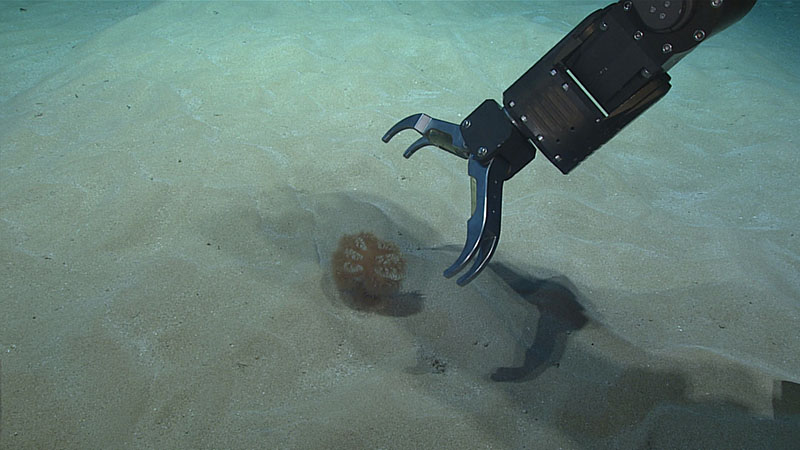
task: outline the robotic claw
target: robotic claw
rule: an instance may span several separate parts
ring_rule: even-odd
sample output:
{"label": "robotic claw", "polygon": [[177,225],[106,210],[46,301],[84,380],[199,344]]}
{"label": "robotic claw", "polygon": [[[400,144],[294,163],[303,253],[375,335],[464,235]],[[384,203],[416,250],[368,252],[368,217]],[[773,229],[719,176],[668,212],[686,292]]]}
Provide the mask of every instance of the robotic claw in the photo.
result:
{"label": "robotic claw", "polygon": [[621,0],[589,15],[504,92],[502,106],[490,99],[483,101],[460,125],[438,120],[424,114],[416,114],[399,121],[381,139],[387,143],[401,130],[412,129],[423,135],[403,153],[407,159],[423,146],[434,146],[468,160],[468,173],[472,181],[472,213],[467,223],[467,239],[461,255],[443,274],[449,278],[459,273],[474,259],[473,266],[456,281],[462,286],[470,282],[487,266],[499,243],[503,183],[512,177],[532,160],[537,149],[565,175],[589,155],[613,137],[626,125],[665,95],[670,88],[668,70],[704,40],[739,20],[754,6],[756,0]]}

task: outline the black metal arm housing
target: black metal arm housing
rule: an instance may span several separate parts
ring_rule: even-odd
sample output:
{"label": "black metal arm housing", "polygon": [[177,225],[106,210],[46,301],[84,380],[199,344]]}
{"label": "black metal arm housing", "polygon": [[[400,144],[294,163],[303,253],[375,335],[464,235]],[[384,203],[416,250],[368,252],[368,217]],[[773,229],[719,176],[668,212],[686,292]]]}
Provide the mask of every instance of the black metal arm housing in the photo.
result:
{"label": "black metal arm housing", "polygon": [[621,0],[589,15],[503,93],[503,108],[493,100],[486,100],[460,124],[466,148],[479,162],[500,156],[510,164],[505,179],[510,178],[533,159],[537,148],[565,175],[629,123],[666,94],[670,87],[668,70],[704,40],[742,18],[754,5],[756,0]]}

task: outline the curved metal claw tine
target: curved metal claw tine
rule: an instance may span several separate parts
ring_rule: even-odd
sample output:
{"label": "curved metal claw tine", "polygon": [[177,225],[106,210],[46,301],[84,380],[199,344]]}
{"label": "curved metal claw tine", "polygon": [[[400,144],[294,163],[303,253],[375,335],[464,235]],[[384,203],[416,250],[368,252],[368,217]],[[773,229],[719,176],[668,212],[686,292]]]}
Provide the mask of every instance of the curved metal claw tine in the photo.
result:
{"label": "curved metal claw tine", "polygon": [[477,207],[475,212],[467,222],[467,229],[468,227],[466,242],[460,255],[452,265],[444,271],[443,275],[447,278],[451,278],[463,269],[474,256],[478,249],[483,227],[482,218],[477,212]]}
{"label": "curved metal claw tine", "polygon": [[472,214],[467,222],[467,236],[465,245],[460,255],[450,267],[444,271],[444,276],[449,278],[461,271],[474,256],[477,250],[484,230],[484,226],[486,222],[486,190],[488,178],[488,166],[484,167],[476,160],[470,156],[468,163],[468,172],[470,176],[476,184],[473,202],[473,209]]}
{"label": "curved metal claw tine", "polygon": [[475,181],[476,185],[473,212],[467,223],[467,237],[465,245],[459,257],[444,273],[445,277],[450,278],[462,270],[470,260],[477,256],[476,260],[470,270],[457,280],[457,284],[463,286],[473,280],[486,266],[493,255],[499,241],[501,217],[502,193],[502,187],[509,164],[503,159],[493,158],[485,167],[470,156],[468,173]]}
{"label": "curved metal claw tine", "polygon": [[410,158],[416,151],[425,146],[434,145],[426,136],[423,136],[417,140],[409,146],[403,154],[404,158]]}
{"label": "curved metal claw tine", "polygon": [[408,129],[415,129],[422,134],[425,134],[421,130],[416,127],[418,123],[423,116],[428,119],[423,122],[429,122],[431,118],[429,116],[420,113],[420,114],[411,115],[400,121],[388,130],[382,138],[383,143],[388,143],[395,135],[401,131]]}
{"label": "curved metal claw tine", "polygon": [[419,113],[405,118],[393,126],[381,139],[385,142],[389,142],[393,136],[402,131],[408,129],[413,129],[422,135],[426,140],[419,140],[410,146],[403,155],[407,158],[409,157],[417,150],[423,146],[432,145],[458,156],[466,159],[469,155],[469,151],[466,149],[460,127],[459,125],[448,122],[435,119],[423,113]]}
{"label": "curved metal claw tine", "polygon": [[495,235],[490,237],[485,236],[480,240],[479,251],[476,257],[475,262],[468,272],[466,273],[457,280],[457,284],[460,286],[464,286],[473,280],[488,264],[499,242],[499,236]]}

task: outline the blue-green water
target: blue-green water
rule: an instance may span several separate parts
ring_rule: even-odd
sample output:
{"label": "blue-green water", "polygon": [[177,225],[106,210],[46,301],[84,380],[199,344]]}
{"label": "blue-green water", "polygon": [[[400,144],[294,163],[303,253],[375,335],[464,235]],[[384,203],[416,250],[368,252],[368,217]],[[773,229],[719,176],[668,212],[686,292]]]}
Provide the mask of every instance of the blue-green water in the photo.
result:
{"label": "blue-green water", "polygon": [[[2,2],[0,11],[0,448],[792,448],[799,440],[800,205],[797,179],[800,84],[796,35],[800,3],[761,0],[742,21],[708,40],[671,70],[671,92],[566,177],[540,156],[504,186],[503,234],[492,265],[464,289],[441,276],[463,246],[471,200],[465,161],[428,147],[406,161],[401,152],[416,138],[410,130],[384,145],[379,138],[396,121],[419,111],[456,124],[486,98],[500,99],[503,91],[582,19],[607,2]],[[336,289],[330,259],[342,235],[368,231],[399,246],[408,268],[400,293],[367,305]]]}

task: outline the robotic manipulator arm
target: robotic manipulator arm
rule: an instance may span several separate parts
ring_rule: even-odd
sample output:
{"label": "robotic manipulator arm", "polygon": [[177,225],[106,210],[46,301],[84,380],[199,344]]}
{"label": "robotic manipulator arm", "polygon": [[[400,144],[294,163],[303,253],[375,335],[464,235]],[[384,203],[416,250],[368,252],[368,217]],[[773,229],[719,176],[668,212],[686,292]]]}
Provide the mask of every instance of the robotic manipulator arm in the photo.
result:
{"label": "robotic manipulator arm", "polygon": [[483,102],[459,124],[449,123],[417,113],[398,122],[381,138],[386,143],[401,130],[412,129],[423,135],[403,153],[407,159],[420,148],[431,145],[468,160],[468,173],[472,180],[472,214],[467,223],[467,240],[460,257],[443,273],[448,278],[460,272],[474,259],[473,266],[456,281],[463,286],[472,280],[486,267],[499,242],[502,195],[502,185],[530,162],[538,148],[562,173],[567,174],[589,155],[616,135],[621,129],[665,95],[670,88],[668,70],[704,40],[742,18],[754,5],[756,0],[621,0],[589,15],[504,92],[502,106],[490,98]]}

